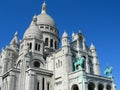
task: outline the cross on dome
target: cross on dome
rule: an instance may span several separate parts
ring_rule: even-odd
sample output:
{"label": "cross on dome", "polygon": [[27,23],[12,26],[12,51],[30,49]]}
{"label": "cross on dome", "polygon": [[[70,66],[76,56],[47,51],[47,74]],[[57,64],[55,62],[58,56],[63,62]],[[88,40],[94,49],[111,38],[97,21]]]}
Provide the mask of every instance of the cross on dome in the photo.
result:
{"label": "cross on dome", "polygon": [[44,0],[44,3],[42,5],[42,9],[41,14],[47,13],[46,12],[46,4]]}

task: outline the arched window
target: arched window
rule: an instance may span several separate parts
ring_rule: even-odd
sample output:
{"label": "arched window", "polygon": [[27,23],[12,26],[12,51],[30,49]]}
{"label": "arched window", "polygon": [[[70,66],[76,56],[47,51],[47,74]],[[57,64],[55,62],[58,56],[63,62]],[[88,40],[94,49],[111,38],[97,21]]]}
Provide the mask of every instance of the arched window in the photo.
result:
{"label": "arched window", "polygon": [[38,46],[37,42],[35,45],[35,50],[37,50]]}
{"label": "arched window", "polygon": [[61,62],[61,67],[62,65],[62,60]]}
{"label": "arched window", "polygon": [[104,86],[101,84],[98,85],[98,90],[103,90]]}
{"label": "arched window", "polygon": [[50,42],[50,47],[53,47],[53,39],[51,39]]}
{"label": "arched window", "polygon": [[45,46],[48,46],[48,38],[46,38],[45,41]]}
{"label": "arched window", "polygon": [[56,50],[57,48],[57,42],[56,40],[54,44],[55,48]]}
{"label": "arched window", "polygon": [[60,67],[60,60],[58,60],[58,67]]}
{"label": "arched window", "polygon": [[94,90],[95,87],[94,82],[93,84],[92,82],[88,84],[88,90]]}
{"label": "arched window", "polygon": [[92,75],[93,73],[93,65],[92,60],[89,60],[90,72]]}
{"label": "arched window", "polygon": [[72,90],[79,90],[78,85],[74,84],[71,89]]}
{"label": "arched window", "polygon": [[30,43],[29,46],[30,49],[32,49],[32,43]]}
{"label": "arched window", "polygon": [[56,68],[58,68],[58,64],[56,62]]}
{"label": "arched window", "polygon": [[45,81],[43,77],[42,82],[42,90],[44,90],[45,89],[44,85]]}
{"label": "arched window", "polygon": [[47,83],[47,90],[49,90],[49,83]]}
{"label": "arched window", "polygon": [[38,46],[38,51],[40,51],[40,43]]}
{"label": "arched window", "polygon": [[37,84],[37,90],[39,90],[39,81]]}
{"label": "arched window", "polygon": [[105,90],[111,90],[111,86],[109,85],[107,85],[107,89]]}

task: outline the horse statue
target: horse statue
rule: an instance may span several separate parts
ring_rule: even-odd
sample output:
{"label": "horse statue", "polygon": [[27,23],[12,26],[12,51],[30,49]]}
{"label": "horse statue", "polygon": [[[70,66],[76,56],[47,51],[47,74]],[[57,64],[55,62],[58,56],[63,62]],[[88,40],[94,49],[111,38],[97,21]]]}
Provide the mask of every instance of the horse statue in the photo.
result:
{"label": "horse statue", "polygon": [[105,75],[108,76],[112,76],[112,67],[107,67],[105,71],[104,72]]}
{"label": "horse statue", "polygon": [[75,70],[79,70],[80,68],[83,69],[84,67],[85,58],[84,57],[81,57],[76,59],[77,60],[74,64],[75,68]]}

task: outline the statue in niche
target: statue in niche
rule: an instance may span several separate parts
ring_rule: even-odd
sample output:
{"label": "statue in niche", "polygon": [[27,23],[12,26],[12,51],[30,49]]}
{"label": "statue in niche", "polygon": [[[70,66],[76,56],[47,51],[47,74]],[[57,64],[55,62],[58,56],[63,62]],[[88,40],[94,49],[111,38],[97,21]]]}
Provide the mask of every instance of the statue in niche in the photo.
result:
{"label": "statue in niche", "polygon": [[83,57],[79,57],[81,58],[77,58],[75,64],[74,62],[75,69],[76,70],[74,71],[79,70],[84,68],[85,58]]}

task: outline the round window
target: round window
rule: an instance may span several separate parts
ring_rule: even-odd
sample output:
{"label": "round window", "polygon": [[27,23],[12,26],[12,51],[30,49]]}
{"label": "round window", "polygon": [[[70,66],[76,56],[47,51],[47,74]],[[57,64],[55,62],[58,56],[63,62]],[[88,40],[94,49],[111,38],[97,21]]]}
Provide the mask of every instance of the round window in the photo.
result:
{"label": "round window", "polygon": [[38,67],[40,67],[40,63],[37,61],[34,62],[34,67],[40,68]]}

